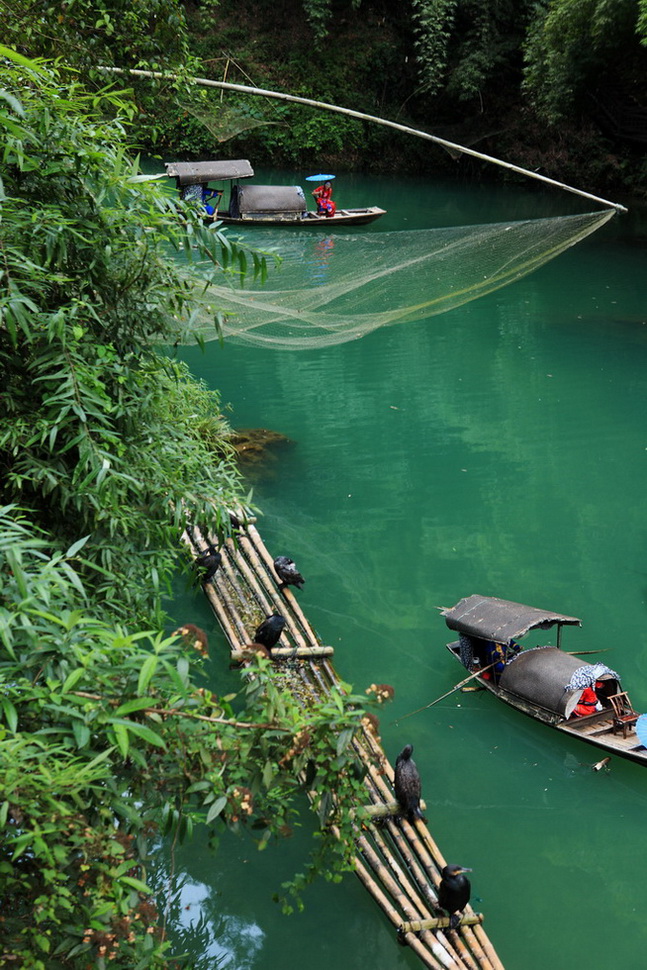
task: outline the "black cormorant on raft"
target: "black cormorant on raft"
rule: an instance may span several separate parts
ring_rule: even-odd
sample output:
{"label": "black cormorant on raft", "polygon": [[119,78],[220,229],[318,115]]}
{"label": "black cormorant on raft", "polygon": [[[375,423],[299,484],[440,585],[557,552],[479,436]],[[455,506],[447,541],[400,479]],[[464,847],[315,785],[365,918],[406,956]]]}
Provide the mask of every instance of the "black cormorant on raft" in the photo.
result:
{"label": "black cormorant on raft", "polygon": [[[366,820],[358,823],[355,860],[357,875],[397,932],[399,941],[409,946],[425,968],[461,970],[505,970],[482,926],[483,916],[473,912],[469,903],[463,911],[458,927],[449,931],[450,917],[438,911],[438,887],[445,862],[426,826],[415,818],[414,826],[393,817],[403,812],[393,794],[394,773],[372,725],[367,726],[365,721],[350,742],[362,767]],[[258,639],[254,627],[264,617],[277,616],[286,621],[270,658],[295,658],[283,671],[287,687],[301,696],[304,685],[308,695],[327,697],[344,687],[332,664],[333,648],[324,646],[300,608],[295,596],[277,591],[277,576],[271,555],[252,522],[219,547],[224,561],[211,583],[203,589],[228,640],[232,660],[245,662],[268,647],[251,641]],[[186,541],[190,543],[194,555],[208,544],[204,534],[192,536],[187,530]],[[370,693],[383,694],[382,685],[371,685]]]}
{"label": "black cormorant on raft", "polygon": [[291,558],[284,556],[274,558],[273,565],[278,577],[281,581],[278,587],[281,590],[292,584],[300,590],[305,582],[305,580],[296,567],[295,563]]}
{"label": "black cormorant on raft", "polygon": [[473,870],[456,865],[446,865],[441,872],[441,880],[438,891],[438,906],[450,916],[450,927],[454,930],[460,923],[460,915],[469,902],[471,890],[470,882],[464,874]]}
{"label": "black cormorant on raft", "polygon": [[195,559],[195,563],[196,567],[200,573],[200,581],[203,586],[207,583],[212,581],[222,562],[222,556],[213,544],[209,543],[207,549],[200,552]]}
{"label": "black cormorant on raft", "polygon": [[261,623],[256,630],[254,636],[254,643],[264,646],[270,655],[272,649],[277,643],[286,624],[285,618],[279,614],[272,614]]}
{"label": "black cormorant on raft", "polygon": [[412,825],[417,819],[427,822],[420,809],[421,789],[420,776],[416,765],[411,756],[413,752],[413,746],[408,743],[396,758],[394,773],[394,788],[397,800],[403,813]]}

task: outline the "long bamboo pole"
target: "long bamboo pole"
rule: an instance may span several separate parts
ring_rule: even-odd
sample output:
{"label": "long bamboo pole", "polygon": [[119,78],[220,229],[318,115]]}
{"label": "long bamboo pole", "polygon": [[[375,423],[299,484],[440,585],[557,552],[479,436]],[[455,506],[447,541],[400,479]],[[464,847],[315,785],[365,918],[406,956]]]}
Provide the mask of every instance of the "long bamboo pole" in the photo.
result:
{"label": "long bamboo pole", "polygon": [[[621,212],[627,212],[626,207],[516,165],[416,129],[372,115],[328,103],[251,86],[197,77],[192,77],[191,81],[200,86],[211,87],[301,104],[373,123],[433,142],[447,149],[471,156],[563,190],[591,200]],[[137,69],[127,69],[103,66],[98,69],[107,73],[129,74],[135,76],[165,79],[172,79],[177,76],[170,73]]]}
{"label": "long bamboo pole", "polygon": [[397,719],[394,723],[399,724],[401,720],[405,719],[431,707],[438,703],[462,687],[470,681],[479,676],[485,671],[496,665],[499,661],[498,660],[474,672],[453,687],[448,691],[428,704]]}

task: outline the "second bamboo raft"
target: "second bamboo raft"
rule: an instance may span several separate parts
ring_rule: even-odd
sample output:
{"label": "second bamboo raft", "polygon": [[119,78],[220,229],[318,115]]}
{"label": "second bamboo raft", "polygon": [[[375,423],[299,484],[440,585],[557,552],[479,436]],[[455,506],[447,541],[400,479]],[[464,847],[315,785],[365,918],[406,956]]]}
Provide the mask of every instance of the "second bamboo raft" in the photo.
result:
{"label": "second bamboo raft", "polygon": [[[395,928],[399,942],[410,946],[425,966],[439,970],[505,970],[481,924],[482,916],[467,905],[458,929],[448,930],[448,919],[436,913],[437,889],[445,860],[422,820],[411,824],[403,818],[388,815],[394,806],[393,769],[374,734],[366,729],[354,740],[355,751],[366,767],[366,801],[382,819],[380,825],[365,824],[357,838],[356,873]],[[253,640],[253,633],[260,621],[274,612],[286,618],[286,624],[272,658],[291,657],[290,672],[296,682],[324,695],[340,682],[331,661],[332,648],[321,645],[290,589],[279,590],[272,558],[253,523],[248,525],[220,548],[222,563],[212,582],[204,586],[205,593],[231,648],[231,660],[241,660],[240,649]],[[196,557],[212,539],[193,529],[182,537]]]}

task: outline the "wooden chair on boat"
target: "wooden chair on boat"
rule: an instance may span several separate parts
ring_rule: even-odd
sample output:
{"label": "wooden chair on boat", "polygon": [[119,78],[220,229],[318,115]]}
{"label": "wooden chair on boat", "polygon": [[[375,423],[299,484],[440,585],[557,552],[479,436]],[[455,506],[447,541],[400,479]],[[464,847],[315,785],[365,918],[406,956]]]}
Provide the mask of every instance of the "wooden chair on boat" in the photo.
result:
{"label": "wooden chair on boat", "polygon": [[608,697],[613,709],[613,734],[622,729],[623,734],[623,738],[626,738],[628,729],[634,726],[639,716],[634,710],[626,692],[621,692]]}

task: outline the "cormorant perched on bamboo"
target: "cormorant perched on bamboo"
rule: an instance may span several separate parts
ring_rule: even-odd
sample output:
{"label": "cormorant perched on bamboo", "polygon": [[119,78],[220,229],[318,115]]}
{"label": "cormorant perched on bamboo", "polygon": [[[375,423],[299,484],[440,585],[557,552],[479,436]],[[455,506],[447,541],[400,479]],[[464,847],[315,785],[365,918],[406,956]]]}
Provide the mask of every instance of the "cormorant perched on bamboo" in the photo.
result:
{"label": "cormorant perched on bamboo", "polygon": [[395,767],[394,787],[397,800],[408,821],[413,824],[417,818],[426,821],[420,808],[421,784],[419,773],[416,765],[411,756],[413,752],[413,746],[408,743],[396,758]]}
{"label": "cormorant perched on bamboo", "polygon": [[222,558],[220,554],[212,543],[209,543],[207,549],[200,552],[196,558],[195,563],[196,567],[201,573],[200,578],[200,582],[204,585],[212,580],[221,564]]}
{"label": "cormorant perched on bamboo", "polygon": [[278,614],[272,614],[259,625],[254,634],[254,643],[262,645],[270,652],[277,643],[285,626],[286,622],[285,618]]}
{"label": "cormorant perched on bamboo", "polygon": [[446,865],[441,872],[441,880],[438,891],[438,907],[446,911],[450,918],[450,928],[455,929],[460,923],[460,915],[469,902],[471,889],[470,883],[464,874],[473,870],[456,865]]}
{"label": "cormorant perched on bamboo", "polygon": [[296,567],[294,562],[291,558],[284,556],[280,556],[275,558],[273,562],[274,568],[278,576],[281,581],[278,588],[283,589],[289,585],[294,585],[300,590],[305,581]]}

